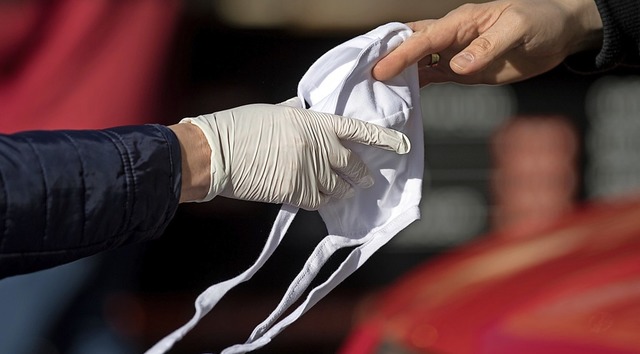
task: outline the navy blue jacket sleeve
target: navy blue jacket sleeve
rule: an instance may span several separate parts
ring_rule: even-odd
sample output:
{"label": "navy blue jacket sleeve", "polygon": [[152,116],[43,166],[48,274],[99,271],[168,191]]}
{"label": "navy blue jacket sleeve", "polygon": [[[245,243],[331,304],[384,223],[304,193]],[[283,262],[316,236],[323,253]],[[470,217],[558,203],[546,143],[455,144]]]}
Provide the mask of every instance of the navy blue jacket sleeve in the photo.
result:
{"label": "navy blue jacket sleeve", "polygon": [[178,140],[169,128],[159,125],[144,125],[101,130],[79,131],[34,131],[0,136],[0,278],[47,268],[130,243],[152,239],[160,235],[172,218],[178,206],[181,183],[181,158]]}

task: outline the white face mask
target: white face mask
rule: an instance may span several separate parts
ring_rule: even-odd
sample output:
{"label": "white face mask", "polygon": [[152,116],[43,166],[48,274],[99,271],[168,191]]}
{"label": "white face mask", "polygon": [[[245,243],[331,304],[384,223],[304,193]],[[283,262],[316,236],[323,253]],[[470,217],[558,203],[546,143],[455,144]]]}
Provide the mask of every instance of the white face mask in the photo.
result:
{"label": "white face mask", "polygon": [[[422,192],[423,158],[423,133],[420,107],[417,65],[410,67],[394,79],[384,82],[373,80],[370,71],[376,62],[411,35],[411,30],[402,23],[389,23],[348,41],[330,50],[312,65],[299,83],[298,97],[313,110],[342,115],[363,120],[402,131],[409,137],[413,148],[405,156],[355,143],[347,146],[359,155],[367,165],[376,183],[369,189],[357,189],[354,198],[332,202],[318,210],[330,234],[318,244],[276,308],[253,332],[245,343],[232,346],[224,350],[224,354],[243,353],[260,348],[297,319],[363,264],[374,253],[408,225],[419,218],[419,204]],[[280,243],[297,212],[295,207],[284,205],[278,215],[262,252],[255,263],[239,276],[211,286],[195,300],[196,314],[189,322],[160,341],[145,353],[157,354],[166,352],[193,327],[227,292],[238,284],[248,280],[260,269]],[[310,291],[305,300],[284,318],[280,318],[288,308],[300,298],[326,261],[338,250],[347,247],[355,247],[327,280]]]}

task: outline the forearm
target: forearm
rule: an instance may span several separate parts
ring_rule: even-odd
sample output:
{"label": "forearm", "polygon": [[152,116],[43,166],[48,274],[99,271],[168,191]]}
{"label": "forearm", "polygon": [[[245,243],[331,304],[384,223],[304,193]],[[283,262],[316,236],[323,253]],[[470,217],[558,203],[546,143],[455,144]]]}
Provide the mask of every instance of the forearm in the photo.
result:
{"label": "forearm", "polygon": [[54,266],[125,244],[154,238],[160,235],[176,211],[181,183],[181,156],[176,136],[164,126],[140,126],[93,131],[28,132],[0,137],[0,278]]}

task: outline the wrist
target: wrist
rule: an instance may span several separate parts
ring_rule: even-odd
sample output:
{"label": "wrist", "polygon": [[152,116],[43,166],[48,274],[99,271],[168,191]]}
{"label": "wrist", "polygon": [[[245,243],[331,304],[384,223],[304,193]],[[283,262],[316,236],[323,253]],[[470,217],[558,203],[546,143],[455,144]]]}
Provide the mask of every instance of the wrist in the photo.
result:
{"label": "wrist", "polygon": [[211,150],[203,133],[198,127],[192,124],[176,124],[169,127],[176,135],[180,144],[182,161],[182,186],[181,190],[180,203],[192,201],[201,200],[207,195],[209,189],[210,181]]}
{"label": "wrist", "polygon": [[570,0],[562,3],[571,8],[569,10],[578,26],[578,35],[570,49],[570,54],[574,54],[578,52],[594,49],[598,49],[602,46],[603,38],[603,25],[601,17],[596,4],[594,0]]}

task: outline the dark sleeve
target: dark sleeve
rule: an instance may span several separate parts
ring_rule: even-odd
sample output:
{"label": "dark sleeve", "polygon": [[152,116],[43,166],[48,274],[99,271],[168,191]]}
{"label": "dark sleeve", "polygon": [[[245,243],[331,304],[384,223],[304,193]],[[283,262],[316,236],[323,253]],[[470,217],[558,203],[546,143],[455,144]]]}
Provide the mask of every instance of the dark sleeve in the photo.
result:
{"label": "dark sleeve", "polygon": [[595,0],[603,23],[603,44],[599,51],[584,52],[568,57],[566,63],[570,69],[580,72],[602,72],[620,66],[640,66],[640,0]]}
{"label": "dark sleeve", "polygon": [[68,262],[129,243],[152,239],[162,233],[177,209],[181,184],[181,159],[179,143],[170,128],[158,125],[146,125],[91,131],[34,131],[0,136],[0,278],[12,275],[39,270]]}

